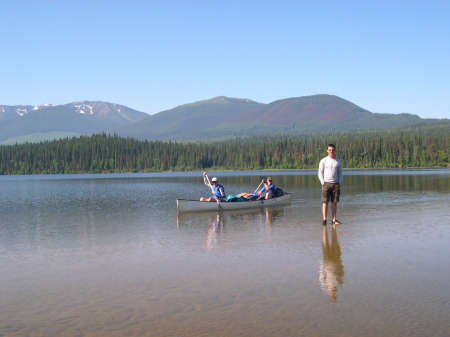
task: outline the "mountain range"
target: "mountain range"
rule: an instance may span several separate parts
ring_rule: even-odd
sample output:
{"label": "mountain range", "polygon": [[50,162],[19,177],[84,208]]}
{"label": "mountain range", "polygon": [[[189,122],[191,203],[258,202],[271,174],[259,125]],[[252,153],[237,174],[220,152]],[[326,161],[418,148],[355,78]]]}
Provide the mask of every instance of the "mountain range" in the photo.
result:
{"label": "mountain range", "polygon": [[45,104],[37,106],[10,106],[0,105],[0,140],[4,143],[11,143],[27,141],[30,142],[98,133],[136,122],[148,116],[148,114],[130,108],[122,105],[97,101],[83,101],[60,105]]}
{"label": "mountain range", "polygon": [[117,104],[95,101],[85,101],[59,105],[46,104],[37,106],[12,106],[0,105],[0,140],[3,144],[38,141],[104,132],[116,134],[120,136],[152,140],[183,140],[222,139],[239,136],[290,134],[299,134],[347,130],[399,127],[420,123],[436,121],[431,119],[422,119],[416,115],[408,114],[385,114],[373,113],[337,96],[331,95],[314,95],[277,100],[268,104],[259,103],[249,99],[220,96],[211,99],[182,105],[151,115]]}

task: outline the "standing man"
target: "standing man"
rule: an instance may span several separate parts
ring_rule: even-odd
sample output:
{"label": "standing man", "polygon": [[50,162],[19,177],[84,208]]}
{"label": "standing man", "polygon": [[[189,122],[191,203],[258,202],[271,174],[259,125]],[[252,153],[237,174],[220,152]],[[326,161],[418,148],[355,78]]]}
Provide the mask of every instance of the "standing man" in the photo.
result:
{"label": "standing man", "polygon": [[329,144],[327,148],[328,156],[322,159],[319,164],[318,176],[322,185],[322,208],[323,220],[322,225],[327,225],[327,218],[328,202],[331,201],[332,225],[338,225],[341,223],[336,219],[337,209],[337,202],[339,202],[340,190],[340,186],[343,182],[342,167],[341,161],[335,157],[335,144]]}

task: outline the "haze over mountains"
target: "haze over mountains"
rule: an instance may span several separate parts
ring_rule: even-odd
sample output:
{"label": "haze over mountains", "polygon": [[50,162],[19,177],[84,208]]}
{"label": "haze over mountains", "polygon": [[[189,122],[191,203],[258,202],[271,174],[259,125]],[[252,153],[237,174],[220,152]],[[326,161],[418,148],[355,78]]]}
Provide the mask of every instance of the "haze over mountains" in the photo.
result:
{"label": "haze over mountains", "polygon": [[104,132],[117,134],[121,136],[152,140],[193,140],[227,138],[238,136],[289,134],[299,134],[345,130],[383,128],[403,126],[424,122],[437,121],[430,119],[422,119],[416,115],[406,114],[380,114],[370,112],[348,101],[334,95],[315,95],[278,100],[267,104],[255,102],[249,99],[235,98],[220,96],[207,100],[186,104],[152,115],[141,112],[122,105],[96,101],[87,101],[71,103],[63,105],[17,106],[0,105],[0,142],[9,143],[31,142]]}

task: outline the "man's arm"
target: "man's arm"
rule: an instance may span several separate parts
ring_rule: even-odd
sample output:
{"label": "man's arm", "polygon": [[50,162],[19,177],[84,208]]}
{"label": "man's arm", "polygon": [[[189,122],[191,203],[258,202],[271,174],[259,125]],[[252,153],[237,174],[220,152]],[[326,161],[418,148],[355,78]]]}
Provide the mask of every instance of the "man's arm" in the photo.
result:
{"label": "man's arm", "polygon": [[340,160],[339,163],[340,164],[338,168],[338,183],[341,185],[343,182],[343,176],[342,167],[342,163]]}
{"label": "man's arm", "polygon": [[320,181],[323,186],[324,182],[324,160],[322,159],[319,164],[318,172],[318,176]]}

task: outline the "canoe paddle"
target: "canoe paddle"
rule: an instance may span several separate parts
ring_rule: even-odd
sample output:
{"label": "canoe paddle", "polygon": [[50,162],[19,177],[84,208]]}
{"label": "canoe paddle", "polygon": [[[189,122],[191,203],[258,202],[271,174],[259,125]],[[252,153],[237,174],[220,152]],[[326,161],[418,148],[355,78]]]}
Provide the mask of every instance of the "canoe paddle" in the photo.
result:
{"label": "canoe paddle", "polygon": [[262,180],[255,191],[255,194],[257,192],[261,185],[262,185],[263,181]]}

